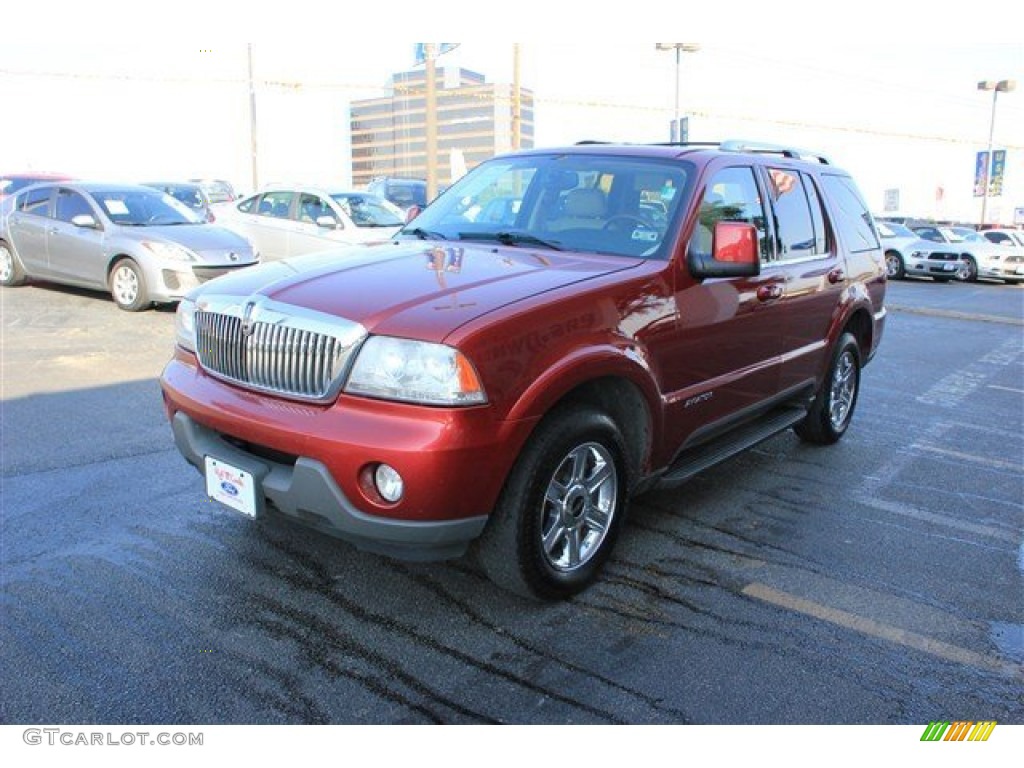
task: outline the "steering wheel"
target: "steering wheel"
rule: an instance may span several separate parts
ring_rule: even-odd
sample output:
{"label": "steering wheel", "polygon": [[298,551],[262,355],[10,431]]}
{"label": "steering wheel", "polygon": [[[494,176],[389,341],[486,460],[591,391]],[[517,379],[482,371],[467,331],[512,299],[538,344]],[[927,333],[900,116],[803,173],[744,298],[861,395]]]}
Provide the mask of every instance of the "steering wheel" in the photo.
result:
{"label": "steering wheel", "polygon": [[608,219],[602,228],[604,230],[611,230],[618,222],[623,222],[651,230],[656,229],[654,225],[637,215],[629,214],[617,214]]}

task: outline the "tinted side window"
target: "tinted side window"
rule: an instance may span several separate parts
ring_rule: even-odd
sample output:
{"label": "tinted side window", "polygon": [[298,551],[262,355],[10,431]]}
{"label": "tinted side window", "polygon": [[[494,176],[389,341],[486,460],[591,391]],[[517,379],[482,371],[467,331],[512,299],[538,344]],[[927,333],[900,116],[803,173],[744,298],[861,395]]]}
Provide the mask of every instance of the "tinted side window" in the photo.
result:
{"label": "tinted side window", "polygon": [[255,209],[254,207],[258,199],[257,195],[242,202],[237,205],[237,210],[247,213],[254,213]]}
{"label": "tinted side window", "polygon": [[329,217],[337,221],[337,216],[326,201],[317,195],[306,193],[302,193],[300,197],[298,216],[299,220],[306,223],[316,224],[318,218],[325,216]]}
{"label": "tinted side window", "polygon": [[29,213],[42,216],[47,216],[49,200],[52,187],[43,187],[43,188],[31,190],[25,193],[21,199],[19,210],[25,213]]}
{"label": "tinted side window", "polygon": [[770,168],[768,173],[775,217],[779,259],[800,259],[825,253],[822,215],[819,202],[813,189],[809,190],[810,180],[803,174],[789,170]]}
{"label": "tinted side window", "polygon": [[82,195],[74,191],[66,189],[60,189],[57,195],[55,216],[58,220],[69,222],[77,215],[87,215],[94,216],[93,210]]}
{"label": "tinted side window", "polygon": [[773,250],[766,232],[765,215],[760,193],[751,166],[725,168],[718,171],[707,185],[698,216],[698,221],[688,247],[698,253],[712,254],[714,225],[720,221],[737,221],[753,224],[758,233],[762,261],[772,259]]}
{"label": "tinted side window", "polygon": [[261,196],[257,213],[261,215],[277,218],[289,218],[291,206],[295,193],[288,191],[267,192]]}
{"label": "tinted side window", "polygon": [[873,223],[872,218],[860,195],[853,184],[852,180],[847,177],[832,175],[823,175],[822,179],[826,193],[830,199],[836,219],[835,224],[842,241],[851,252],[856,252],[875,249],[881,247]]}

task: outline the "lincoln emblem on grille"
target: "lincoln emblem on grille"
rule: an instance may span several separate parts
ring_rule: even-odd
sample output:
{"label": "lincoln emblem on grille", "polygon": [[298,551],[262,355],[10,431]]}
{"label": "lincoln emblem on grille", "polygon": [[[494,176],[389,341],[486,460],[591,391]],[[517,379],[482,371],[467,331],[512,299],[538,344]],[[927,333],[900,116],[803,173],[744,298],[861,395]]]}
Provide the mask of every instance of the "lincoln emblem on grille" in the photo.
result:
{"label": "lincoln emblem on grille", "polygon": [[247,302],[243,313],[241,329],[243,334],[248,337],[252,335],[254,328],[253,314],[256,304],[254,301]]}

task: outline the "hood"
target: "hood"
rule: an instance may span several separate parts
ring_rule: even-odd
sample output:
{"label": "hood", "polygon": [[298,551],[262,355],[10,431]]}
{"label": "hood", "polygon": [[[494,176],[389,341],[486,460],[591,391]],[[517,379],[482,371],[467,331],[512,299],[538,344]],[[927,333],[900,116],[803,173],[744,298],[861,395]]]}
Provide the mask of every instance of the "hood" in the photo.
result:
{"label": "hood", "polygon": [[638,266],[644,260],[625,257],[575,254],[472,243],[395,242],[336,250],[264,264],[226,276],[189,294],[194,301],[205,293],[242,298],[262,297],[359,322],[370,332],[439,342],[461,325],[494,310],[541,293]]}
{"label": "hood", "polygon": [[181,245],[197,253],[205,251],[220,251],[228,249],[249,253],[252,248],[251,243],[240,235],[226,228],[208,224],[140,227],[120,227],[117,234],[136,240],[164,240]]}

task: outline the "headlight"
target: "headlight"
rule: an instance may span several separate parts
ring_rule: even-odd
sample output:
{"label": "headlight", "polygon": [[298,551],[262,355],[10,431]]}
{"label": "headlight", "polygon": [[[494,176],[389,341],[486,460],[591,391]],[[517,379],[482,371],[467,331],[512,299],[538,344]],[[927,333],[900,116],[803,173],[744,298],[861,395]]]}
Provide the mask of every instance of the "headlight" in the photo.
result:
{"label": "headlight", "polygon": [[160,258],[178,261],[197,261],[198,259],[194,253],[183,247],[173,243],[158,241],[143,241],[142,245]]}
{"label": "headlight", "polygon": [[381,336],[368,338],[360,350],[345,387],[348,393],[393,400],[433,405],[473,405],[486,402],[486,397],[476,372],[470,363],[459,351],[445,345]]}
{"label": "headlight", "polygon": [[195,352],[195,320],[196,304],[187,298],[180,301],[177,309],[175,326],[176,332],[176,344],[189,351]]}

